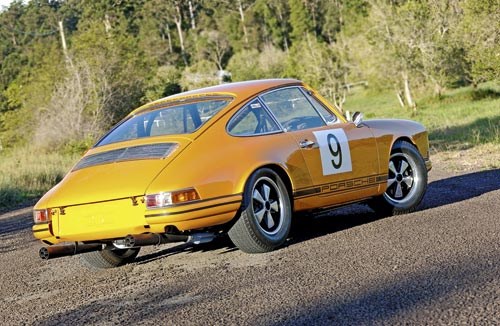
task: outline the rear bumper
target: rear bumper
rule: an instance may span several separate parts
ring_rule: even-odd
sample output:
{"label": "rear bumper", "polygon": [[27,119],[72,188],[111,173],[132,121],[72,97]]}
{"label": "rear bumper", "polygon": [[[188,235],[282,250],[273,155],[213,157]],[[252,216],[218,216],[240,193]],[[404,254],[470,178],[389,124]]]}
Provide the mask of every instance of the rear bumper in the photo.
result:
{"label": "rear bumper", "polygon": [[48,244],[55,244],[63,242],[74,242],[101,241],[122,238],[132,234],[151,233],[165,233],[166,226],[172,226],[181,231],[185,231],[205,228],[227,223],[234,218],[241,205],[242,194],[233,195],[198,201],[194,203],[174,206],[162,209],[146,210],[144,203],[139,202],[132,206],[130,199],[66,207],[64,209],[56,208],[51,209],[57,212],[50,223],[34,225],[33,230],[34,237]]}
{"label": "rear bumper", "polygon": [[210,226],[223,224],[228,222],[235,216],[241,205],[242,199],[242,194],[240,194],[226,196],[198,201],[199,202],[183,205],[178,205],[164,209],[148,210],[144,216],[147,223],[150,225],[154,232],[158,232],[157,227],[163,228],[167,225],[172,225],[176,227],[180,230],[190,230],[202,228]]}

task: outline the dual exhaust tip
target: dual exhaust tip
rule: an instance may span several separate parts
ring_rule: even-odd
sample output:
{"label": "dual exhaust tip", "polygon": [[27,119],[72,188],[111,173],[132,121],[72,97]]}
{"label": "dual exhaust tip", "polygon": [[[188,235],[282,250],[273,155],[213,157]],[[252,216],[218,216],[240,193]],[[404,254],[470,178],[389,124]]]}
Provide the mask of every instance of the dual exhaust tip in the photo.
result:
{"label": "dual exhaust tip", "polygon": [[76,242],[69,244],[61,245],[45,247],[40,248],[39,253],[40,258],[46,260],[61,257],[74,255],[89,252],[102,250],[103,244],[80,244]]}
{"label": "dual exhaust tip", "polygon": [[[114,240],[112,243],[113,247],[120,249],[128,249],[138,247],[163,244],[165,243],[182,242],[198,244],[211,242],[216,236],[212,233],[197,233],[190,235],[158,234],[154,233],[145,233],[147,234],[129,235],[122,239]],[[75,242],[73,243],[44,247],[40,248],[39,253],[40,258],[44,260],[80,254],[90,252],[103,250],[103,243],[97,243],[87,244]]]}

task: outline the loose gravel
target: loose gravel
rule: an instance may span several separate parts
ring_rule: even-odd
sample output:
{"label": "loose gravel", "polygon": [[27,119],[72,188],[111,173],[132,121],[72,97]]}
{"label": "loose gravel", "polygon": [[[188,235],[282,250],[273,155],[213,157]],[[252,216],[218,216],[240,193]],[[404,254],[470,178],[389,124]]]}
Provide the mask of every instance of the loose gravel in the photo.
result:
{"label": "loose gravel", "polygon": [[95,270],[83,266],[77,256],[45,261],[38,259],[37,251],[42,244],[31,236],[32,219],[30,208],[0,215],[0,325],[110,325],[135,323],[162,325],[195,324],[241,324],[264,325],[311,324],[345,325],[444,324],[500,324],[500,169],[456,174],[435,167],[431,172],[429,188],[420,211],[408,215],[376,219],[370,209],[360,204],[318,215],[298,218],[286,246],[271,253],[251,255],[240,252],[225,238],[200,247],[177,244],[143,248],[136,263],[110,270]]}

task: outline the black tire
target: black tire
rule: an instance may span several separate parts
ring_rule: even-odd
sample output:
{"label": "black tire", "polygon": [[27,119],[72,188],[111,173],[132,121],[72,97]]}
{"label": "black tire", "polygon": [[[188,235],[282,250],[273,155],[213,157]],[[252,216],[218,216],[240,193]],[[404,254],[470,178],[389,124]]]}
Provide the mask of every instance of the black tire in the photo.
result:
{"label": "black tire", "polygon": [[394,145],[391,151],[391,155],[388,163],[389,167],[388,172],[388,186],[386,192],[381,196],[374,198],[368,202],[369,206],[377,213],[382,216],[399,215],[406,214],[414,211],[420,203],[425,193],[427,186],[427,171],[424,160],[417,148],[413,145],[405,141],[397,141]]}
{"label": "black tire", "polygon": [[247,253],[260,253],[272,251],[281,245],[285,242],[290,231],[292,211],[291,207],[289,194],[285,185],[279,176],[271,169],[264,168],[256,171],[249,179],[245,187],[243,208],[239,218],[229,231],[228,234],[233,243],[241,250]]}
{"label": "black tire", "polygon": [[104,250],[85,253],[84,252],[81,256],[82,261],[87,265],[91,267],[103,269],[108,268],[112,268],[116,267],[133,262],[139,253],[140,248],[123,249],[115,249],[105,248]]}

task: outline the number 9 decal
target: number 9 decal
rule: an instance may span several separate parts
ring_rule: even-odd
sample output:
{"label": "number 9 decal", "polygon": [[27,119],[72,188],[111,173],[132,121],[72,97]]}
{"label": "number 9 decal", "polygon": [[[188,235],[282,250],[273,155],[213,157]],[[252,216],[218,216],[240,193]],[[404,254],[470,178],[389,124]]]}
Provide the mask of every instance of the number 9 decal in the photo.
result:
{"label": "number 9 decal", "polygon": [[[340,143],[335,135],[329,133],[327,137],[328,146],[332,156],[334,159],[330,160],[333,166],[333,168],[338,169],[342,166],[342,152],[341,148]],[[332,140],[335,144],[335,151],[332,146]],[[338,160],[338,162],[335,161]]]}
{"label": "number 9 decal", "polygon": [[346,135],[343,129],[331,129],[329,130],[315,131],[314,134],[318,143],[320,152],[320,157],[323,171],[323,175],[328,175],[348,172],[352,171],[352,165],[348,140]]}

